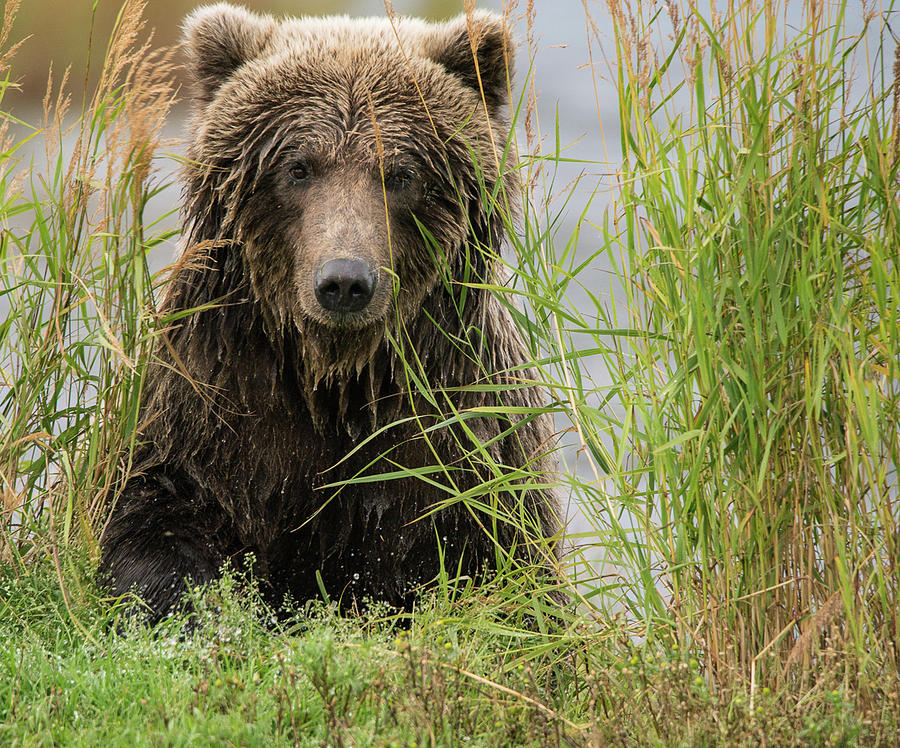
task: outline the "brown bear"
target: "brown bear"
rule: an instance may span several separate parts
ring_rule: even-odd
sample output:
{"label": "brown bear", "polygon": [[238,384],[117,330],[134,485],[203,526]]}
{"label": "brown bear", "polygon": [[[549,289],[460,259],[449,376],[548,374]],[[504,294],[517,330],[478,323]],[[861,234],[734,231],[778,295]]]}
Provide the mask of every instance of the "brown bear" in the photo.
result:
{"label": "brown bear", "polygon": [[510,37],[503,19],[486,11],[435,24],[409,19],[310,18],[278,20],[223,3],[201,8],[187,18],[185,44],[195,96],[184,193],[185,251],[172,272],[162,309],[169,324],[161,331],[142,394],[141,423],[130,476],[118,493],[102,536],[99,574],[117,596],[132,590],[145,602],[151,623],[179,606],[187,584],[202,585],[219,576],[223,564],[250,556],[263,591],[276,607],[288,596],[302,602],[325,593],[346,605],[373,598],[409,610],[419,588],[446,573],[479,578],[505,557],[537,565],[552,576],[558,566],[559,505],[549,479],[555,467],[551,419],[539,410],[545,401],[509,312],[484,286],[497,281],[498,250],[519,181],[507,146]]}

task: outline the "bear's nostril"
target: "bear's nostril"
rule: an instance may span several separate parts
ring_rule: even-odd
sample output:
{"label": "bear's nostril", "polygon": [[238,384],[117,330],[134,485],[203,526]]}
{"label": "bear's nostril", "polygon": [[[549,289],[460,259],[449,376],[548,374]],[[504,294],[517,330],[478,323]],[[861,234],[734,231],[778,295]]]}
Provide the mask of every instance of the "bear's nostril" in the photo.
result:
{"label": "bear's nostril", "polygon": [[327,261],[316,272],[314,282],[316,297],[322,307],[330,312],[345,313],[359,311],[366,307],[373,297],[376,283],[376,276],[365,261],[354,259],[341,258]]}

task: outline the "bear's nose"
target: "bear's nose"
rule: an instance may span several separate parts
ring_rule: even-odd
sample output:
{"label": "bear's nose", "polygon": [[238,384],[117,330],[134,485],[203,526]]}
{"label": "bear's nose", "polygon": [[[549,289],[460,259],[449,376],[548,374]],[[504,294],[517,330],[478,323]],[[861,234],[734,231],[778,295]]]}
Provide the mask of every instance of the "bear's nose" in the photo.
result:
{"label": "bear's nose", "polygon": [[366,262],[357,259],[340,258],[326,261],[317,271],[314,278],[315,294],[321,306],[330,312],[345,313],[359,311],[366,307],[371,300],[375,291],[376,277]]}

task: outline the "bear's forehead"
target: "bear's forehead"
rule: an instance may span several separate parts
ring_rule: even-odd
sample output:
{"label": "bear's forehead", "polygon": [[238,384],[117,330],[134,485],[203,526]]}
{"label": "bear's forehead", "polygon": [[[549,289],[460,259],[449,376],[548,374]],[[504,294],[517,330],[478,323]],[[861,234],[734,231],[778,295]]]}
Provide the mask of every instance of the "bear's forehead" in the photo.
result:
{"label": "bear's forehead", "polygon": [[[273,43],[261,57],[248,63],[236,72],[214,104],[219,116],[212,118],[219,124],[265,118],[272,122],[281,117],[292,119],[296,127],[307,124],[314,129],[325,128],[355,129],[376,118],[388,138],[396,128],[399,136],[408,137],[417,129],[452,131],[471,118],[478,98],[450,74],[429,60],[400,47],[389,26],[382,34],[364,33],[351,23],[343,34],[321,34],[318,29],[326,24],[317,19],[306,32],[307,38],[292,32],[284,43]],[[355,33],[362,41],[350,46],[342,41]],[[303,26],[303,21],[285,25],[289,29]]]}
{"label": "bear's forehead", "polygon": [[400,154],[426,156],[418,160],[429,161],[454,147],[447,141],[469,113],[461,108],[458,116],[448,117],[447,111],[426,107],[414,84],[402,85],[377,75],[355,74],[353,68],[335,67],[328,76],[321,70],[307,76],[308,68],[294,60],[287,62],[293,76],[266,66],[265,73],[273,76],[273,85],[243,85],[238,76],[233,83],[234,95],[222,95],[211,105],[216,112],[207,118],[193,136],[195,143],[204,150],[216,154],[240,152],[243,158],[262,164],[277,161],[287,153],[294,152],[323,162],[357,160],[362,164],[380,160],[379,152],[389,158]]}
{"label": "bear's forehead", "polygon": [[428,85],[401,71],[384,73],[362,61],[320,66],[289,56],[276,65],[263,63],[259,72],[249,69],[238,74],[230,85],[230,89],[212,105],[219,111],[206,121],[213,131],[220,132],[264,129],[326,140],[353,138],[369,139],[376,135],[386,141],[433,135],[466,118],[469,112],[461,107],[458,116],[447,118],[447,105],[428,106]]}
{"label": "bear's forehead", "polygon": [[347,98],[358,98],[361,93],[377,105],[395,97],[397,107],[421,106],[422,97],[435,98],[431,105],[452,106],[465,100],[471,107],[473,97],[457,78],[433,62],[430,56],[434,42],[434,27],[417,19],[353,18],[339,16],[324,18],[314,17],[286,20],[279,23],[258,58],[247,63],[234,77],[232,95],[238,97],[245,91],[251,99],[267,98],[273,101],[297,94],[320,98],[325,105]]}
{"label": "bear's forehead", "polygon": [[306,152],[328,153],[338,150],[370,161],[373,153],[414,152],[444,153],[449,149],[490,144],[490,126],[485,118],[475,115],[481,102],[481,96],[446,66],[437,62],[451,37],[468,47],[468,38],[458,29],[450,32],[441,25],[411,19],[328,17],[312,17],[280,21],[269,28],[259,53],[234,69],[203,112],[193,138],[198,147],[213,154],[238,148],[252,160],[262,151],[271,156],[292,148]]}

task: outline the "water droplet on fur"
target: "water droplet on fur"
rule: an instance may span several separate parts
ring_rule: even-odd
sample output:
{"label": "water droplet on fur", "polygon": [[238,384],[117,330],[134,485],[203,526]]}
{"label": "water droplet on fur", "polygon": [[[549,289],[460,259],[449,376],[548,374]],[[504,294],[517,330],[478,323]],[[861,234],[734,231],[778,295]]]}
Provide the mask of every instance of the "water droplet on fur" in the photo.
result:
{"label": "water droplet on fur", "polygon": [[359,573],[354,573],[353,575],[353,579],[355,580],[359,580],[360,576]]}

